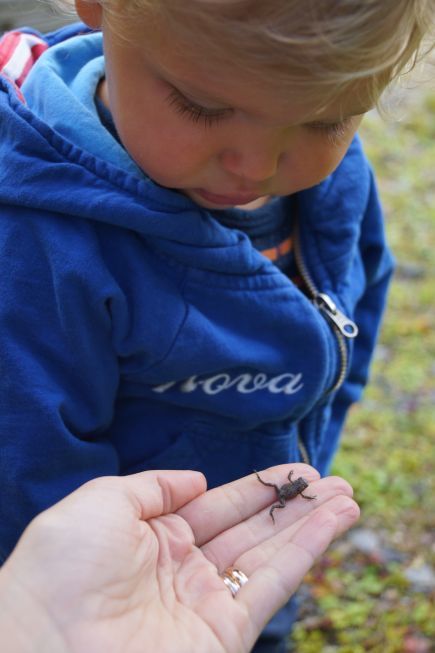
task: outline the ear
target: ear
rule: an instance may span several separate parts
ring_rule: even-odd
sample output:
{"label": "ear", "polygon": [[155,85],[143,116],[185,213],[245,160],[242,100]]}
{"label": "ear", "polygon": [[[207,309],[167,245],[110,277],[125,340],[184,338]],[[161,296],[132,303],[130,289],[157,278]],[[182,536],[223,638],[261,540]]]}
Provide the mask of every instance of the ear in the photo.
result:
{"label": "ear", "polygon": [[91,29],[100,29],[102,22],[102,7],[99,1],[93,0],[75,0],[76,11],[81,20],[88,25]]}

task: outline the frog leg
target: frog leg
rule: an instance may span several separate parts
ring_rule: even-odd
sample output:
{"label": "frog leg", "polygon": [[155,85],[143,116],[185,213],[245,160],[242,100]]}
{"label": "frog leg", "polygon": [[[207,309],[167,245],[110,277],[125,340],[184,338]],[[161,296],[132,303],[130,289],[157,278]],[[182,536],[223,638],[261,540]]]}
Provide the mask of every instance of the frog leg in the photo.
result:
{"label": "frog leg", "polygon": [[270,515],[272,519],[273,523],[275,523],[275,520],[273,515],[273,511],[276,509],[281,509],[285,507],[286,503],[285,499],[281,498],[280,499],[280,503],[274,504],[271,508],[269,512]]}
{"label": "frog leg", "polygon": [[266,486],[274,487],[277,493],[279,494],[280,489],[279,488],[276,484],[268,482],[263,481],[256,470],[254,470],[254,472],[261,483]]}

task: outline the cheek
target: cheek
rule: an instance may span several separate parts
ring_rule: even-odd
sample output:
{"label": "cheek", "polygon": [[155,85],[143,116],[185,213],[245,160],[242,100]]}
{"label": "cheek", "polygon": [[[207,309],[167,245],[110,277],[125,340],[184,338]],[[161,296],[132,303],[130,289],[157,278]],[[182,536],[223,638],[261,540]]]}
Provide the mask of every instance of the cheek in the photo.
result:
{"label": "cheek", "polygon": [[107,69],[107,77],[111,110],[123,145],[140,168],[153,179],[162,185],[176,187],[186,181],[204,167],[212,154],[212,147],[203,130],[178,115],[165,100],[165,95],[150,79],[146,84],[134,83],[127,84],[117,72]]}
{"label": "cheek", "polygon": [[347,147],[342,147],[332,146],[334,147],[318,148],[313,161],[315,171],[321,180],[328,176],[334,171],[341,161],[345,154]]}
{"label": "cheek", "polygon": [[333,172],[341,162],[347,151],[351,138],[342,143],[332,144],[322,137],[321,141],[317,138],[315,142],[307,143],[299,149],[299,155],[295,162],[300,184],[306,187],[312,186],[321,182]]}
{"label": "cheek", "polygon": [[153,179],[162,185],[175,187],[189,181],[189,177],[198,174],[206,165],[211,155],[211,151],[206,142],[199,137],[199,128],[192,129],[189,125],[183,129],[179,117],[170,115],[166,109],[160,112],[148,109],[141,112],[140,121],[138,113],[132,115],[124,114],[121,119],[120,136],[124,145],[137,164]]}

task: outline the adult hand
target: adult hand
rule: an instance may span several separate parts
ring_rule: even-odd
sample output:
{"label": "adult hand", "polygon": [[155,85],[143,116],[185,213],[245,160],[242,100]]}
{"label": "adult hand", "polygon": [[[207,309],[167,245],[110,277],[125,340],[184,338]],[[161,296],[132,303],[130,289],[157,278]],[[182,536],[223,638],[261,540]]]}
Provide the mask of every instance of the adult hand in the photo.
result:
{"label": "adult hand", "polygon": [[[252,475],[207,492],[204,477],[196,471],[151,471],[127,477],[106,477],[91,481],[50,509],[39,515],[29,526],[0,573],[0,638],[8,652],[79,653],[143,653],[157,650],[162,653],[241,653],[250,650],[266,622],[289,599],[314,561],[337,535],[349,528],[358,519],[359,509],[351,498],[352,490],[344,480],[334,477],[320,479],[313,468],[299,463],[271,468],[261,473],[263,479],[283,485],[291,468],[295,478],[303,476],[310,482],[309,494],[318,497],[313,502],[299,496],[288,502],[283,510],[275,511],[275,525],[268,510],[276,498],[273,488],[265,487]],[[230,564],[241,570],[250,578],[234,598],[219,574]]]}

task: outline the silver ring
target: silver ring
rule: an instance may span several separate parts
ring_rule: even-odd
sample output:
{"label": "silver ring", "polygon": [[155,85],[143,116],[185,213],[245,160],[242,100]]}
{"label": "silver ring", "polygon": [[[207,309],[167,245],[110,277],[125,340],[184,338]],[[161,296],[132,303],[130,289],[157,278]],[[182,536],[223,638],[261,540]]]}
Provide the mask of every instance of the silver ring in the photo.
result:
{"label": "silver ring", "polygon": [[241,571],[233,567],[228,567],[221,575],[222,578],[225,584],[230,590],[234,598],[235,596],[242,586],[248,582],[248,577]]}

